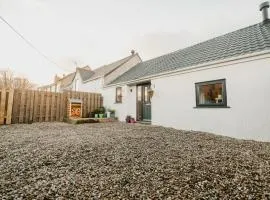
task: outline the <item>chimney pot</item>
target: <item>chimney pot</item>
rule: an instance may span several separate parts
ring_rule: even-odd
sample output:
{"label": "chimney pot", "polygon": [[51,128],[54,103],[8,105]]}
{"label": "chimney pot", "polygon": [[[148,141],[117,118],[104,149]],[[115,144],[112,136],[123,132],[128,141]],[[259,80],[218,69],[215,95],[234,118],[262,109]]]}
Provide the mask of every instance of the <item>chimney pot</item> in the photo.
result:
{"label": "chimney pot", "polygon": [[135,50],[131,50],[131,54],[134,55],[135,54]]}
{"label": "chimney pot", "polygon": [[270,5],[268,1],[265,2],[261,4],[260,4],[259,8],[261,12],[262,11],[263,18],[263,22],[267,21],[269,19],[268,14],[268,9]]}

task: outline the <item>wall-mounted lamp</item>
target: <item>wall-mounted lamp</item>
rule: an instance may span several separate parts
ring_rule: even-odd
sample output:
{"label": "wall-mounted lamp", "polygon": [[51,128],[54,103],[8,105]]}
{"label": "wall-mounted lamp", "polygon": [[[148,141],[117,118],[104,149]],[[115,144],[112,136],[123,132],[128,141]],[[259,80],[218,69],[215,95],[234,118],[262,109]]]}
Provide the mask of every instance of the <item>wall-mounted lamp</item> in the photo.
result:
{"label": "wall-mounted lamp", "polygon": [[153,91],[154,85],[151,85],[148,91],[148,93],[150,97],[151,98],[152,98],[154,94],[154,89]]}

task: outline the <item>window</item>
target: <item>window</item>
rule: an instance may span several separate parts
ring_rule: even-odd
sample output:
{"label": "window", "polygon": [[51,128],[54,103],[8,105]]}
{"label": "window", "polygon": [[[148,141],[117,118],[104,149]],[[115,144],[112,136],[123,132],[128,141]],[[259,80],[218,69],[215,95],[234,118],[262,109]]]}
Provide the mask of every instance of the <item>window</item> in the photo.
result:
{"label": "window", "polygon": [[116,103],[122,103],[122,88],[121,87],[117,87],[116,90]]}
{"label": "window", "polygon": [[196,106],[199,107],[227,107],[226,87],[226,83],[225,79],[221,79],[223,80],[218,80],[205,82],[197,83],[195,84],[196,94]]}

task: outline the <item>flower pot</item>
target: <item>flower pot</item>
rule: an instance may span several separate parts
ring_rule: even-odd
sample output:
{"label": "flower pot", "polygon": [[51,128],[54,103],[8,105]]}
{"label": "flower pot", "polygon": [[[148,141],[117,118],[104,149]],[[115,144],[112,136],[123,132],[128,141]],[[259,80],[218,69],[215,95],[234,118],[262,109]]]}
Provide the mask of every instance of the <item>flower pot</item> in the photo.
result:
{"label": "flower pot", "polygon": [[99,118],[103,118],[104,114],[99,114]]}
{"label": "flower pot", "polygon": [[108,118],[112,117],[110,115],[111,113],[109,111],[105,113],[107,113],[107,118]]}
{"label": "flower pot", "polygon": [[113,118],[115,118],[115,113],[110,113],[110,117]]}
{"label": "flower pot", "polygon": [[95,118],[99,118],[99,114],[95,114]]}

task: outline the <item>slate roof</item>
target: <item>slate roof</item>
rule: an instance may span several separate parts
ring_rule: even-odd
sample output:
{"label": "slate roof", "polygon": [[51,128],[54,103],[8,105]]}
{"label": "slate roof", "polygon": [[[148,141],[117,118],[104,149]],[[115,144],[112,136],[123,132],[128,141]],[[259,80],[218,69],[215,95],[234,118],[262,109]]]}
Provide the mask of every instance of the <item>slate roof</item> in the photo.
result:
{"label": "slate roof", "polygon": [[83,81],[87,80],[92,76],[94,75],[94,71],[93,71],[89,68],[90,69],[86,68],[77,68],[77,70],[79,73]]}
{"label": "slate roof", "polygon": [[[71,73],[58,80],[57,83],[61,82],[60,83],[60,88],[65,88],[69,86],[72,82],[75,77],[76,73],[77,72],[72,72],[74,73]],[[56,86],[56,83],[53,83],[51,84],[39,87],[41,89],[47,88],[52,86]]]}
{"label": "slate roof", "polygon": [[69,86],[72,82],[76,74],[76,72],[72,72],[74,73],[71,73],[67,75],[61,79],[59,80],[61,84],[60,85],[61,88],[64,88]]}
{"label": "slate roof", "polygon": [[270,21],[266,21],[268,22],[256,24],[233,32],[232,32],[201,43],[197,44],[193,46],[164,55],[138,64],[134,67],[110,83],[111,84],[115,84],[128,81],[134,80],[164,72],[171,71],[178,69],[195,66],[196,65],[221,60],[228,58],[261,51],[270,49]]}
{"label": "slate roof", "polygon": [[114,62],[107,65],[102,66],[92,71],[92,74],[84,75],[87,76],[84,81],[89,80],[90,80],[105,76],[106,75],[113,71],[117,68],[125,63],[133,57],[137,55],[138,54],[135,54],[131,55],[120,60]]}

